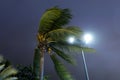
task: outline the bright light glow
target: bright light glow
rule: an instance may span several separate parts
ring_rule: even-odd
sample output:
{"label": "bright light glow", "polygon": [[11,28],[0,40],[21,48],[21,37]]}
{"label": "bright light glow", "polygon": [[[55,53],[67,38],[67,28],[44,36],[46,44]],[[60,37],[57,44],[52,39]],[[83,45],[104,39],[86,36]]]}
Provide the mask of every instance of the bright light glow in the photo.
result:
{"label": "bright light glow", "polygon": [[91,42],[93,39],[92,35],[90,34],[85,34],[83,38],[85,43],[87,44]]}
{"label": "bright light glow", "polygon": [[68,40],[68,42],[72,44],[73,43],[74,43],[75,38],[73,37],[69,37]]}

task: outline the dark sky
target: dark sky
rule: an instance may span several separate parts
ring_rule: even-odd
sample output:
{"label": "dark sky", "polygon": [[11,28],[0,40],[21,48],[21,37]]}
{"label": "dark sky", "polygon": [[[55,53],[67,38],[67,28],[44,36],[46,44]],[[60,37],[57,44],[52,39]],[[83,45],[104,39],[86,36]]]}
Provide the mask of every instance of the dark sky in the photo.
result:
{"label": "dark sky", "polygon": [[[0,0],[0,54],[2,54],[14,64],[32,64],[34,49],[36,46],[36,35],[39,23],[40,18],[45,10],[46,9],[57,5],[61,7],[62,8],[69,8],[71,11],[73,15],[73,19],[71,21],[69,25],[74,25],[79,26],[86,32],[91,32],[94,36],[94,41],[90,46],[96,49],[97,51],[96,53],[92,54],[86,54],[88,68],[90,79],[91,80],[120,80],[120,30],[120,4],[119,6],[120,1],[118,0]],[[81,55],[77,55],[76,60],[77,58],[78,64],[77,66],[70,66],[68,63],[68,68],[71,72],[71,73],[76,80],[85,80],[84,75],[83,65]],[[51,76],[51,80],[59,80],[54,70],[53,66],[49,59],[49,57],[46,57],[45,72]]]}

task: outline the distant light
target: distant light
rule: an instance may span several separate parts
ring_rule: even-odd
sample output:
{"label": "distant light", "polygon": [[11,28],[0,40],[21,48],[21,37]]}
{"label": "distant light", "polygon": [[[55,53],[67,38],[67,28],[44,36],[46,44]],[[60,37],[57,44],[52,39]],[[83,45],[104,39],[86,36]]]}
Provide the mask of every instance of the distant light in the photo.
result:
{"label": "distant light", "polygon": [[83,37],[84,41],[86,44],[90,43],[93,39],[92,35],[90,34],[85,34]]}
{"label": "distant light", "polygon": [[68,40],[68,42],[72,44],[73,42],[74,44],[75,38],[73,37],[69,37]]}

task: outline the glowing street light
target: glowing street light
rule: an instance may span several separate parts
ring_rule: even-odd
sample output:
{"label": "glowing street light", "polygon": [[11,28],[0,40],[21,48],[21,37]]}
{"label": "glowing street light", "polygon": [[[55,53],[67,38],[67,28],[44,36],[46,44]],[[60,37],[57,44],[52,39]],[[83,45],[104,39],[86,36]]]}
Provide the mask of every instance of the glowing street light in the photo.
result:
{"label": "glowing street light", "polygon": [[93,36],[90,34],[85,34],[83,37],[83,42],[87,43],[86,44],[90,43],[93,39]]}
{"label": "glowing street light", "polygon": [[69,37],[68,40],[69,43],[73,44],[75,40],[75,38],[73,37]]}
{"label": "glowing street light", "polygon": [[[83,62],[85,71],[86,79],[87,80],[89,80],[89,76],[87,66],[85,57],[83,49],[81,50],[82,54]],[[92,35],[90,34],[85,34],[83,37],[82,42],[83,40],[83,43],[87,44],[91,42],[93,39]],[[73,37],[69,37],[68,40],[69,43],[73,44],[75,42],[75,38]]]}

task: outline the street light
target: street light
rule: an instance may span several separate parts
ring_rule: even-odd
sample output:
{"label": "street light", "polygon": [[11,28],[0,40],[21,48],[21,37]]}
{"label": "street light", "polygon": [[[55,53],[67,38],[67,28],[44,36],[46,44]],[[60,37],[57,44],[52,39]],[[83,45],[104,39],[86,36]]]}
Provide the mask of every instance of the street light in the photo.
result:
{"label": "street light", "polygon": [[[84,65],[86,77],[86,80],[89,80],[88,68],[87,67],[85,55],[83,49],[82,50],[82,56]],[[93,39],[92,35],[90,34],[85,34],[83,37],[83,41],[85,44],[89,44]]]}
{"label": "street light", "polygon": [[86,42],[84,43],[89,44],[93,39],[92,35],[87,33],[88,34],[83,35],[83,42]]}
{"label": "street light", "polygon": [[67,41],[72,44],[74,43],[75,39],[73,36],[71,37],[69,37]]}
{"label": "street light", "polygon": [[[85,72],[86,80],[89,80],[89,76],[87,67],[86,60],[83,49],[81,50],[82,54],[83,61]],[[83,37],[82,42],[86,44],[90,43],[91,42],[93,38],[91,34],[87,34],[83,35]],[[69,37],[68,40],[68,42],[73,44],[75,40],[75,38],[73,37]],[[82,43],[81,42],[81,44],[82,44]]]}

